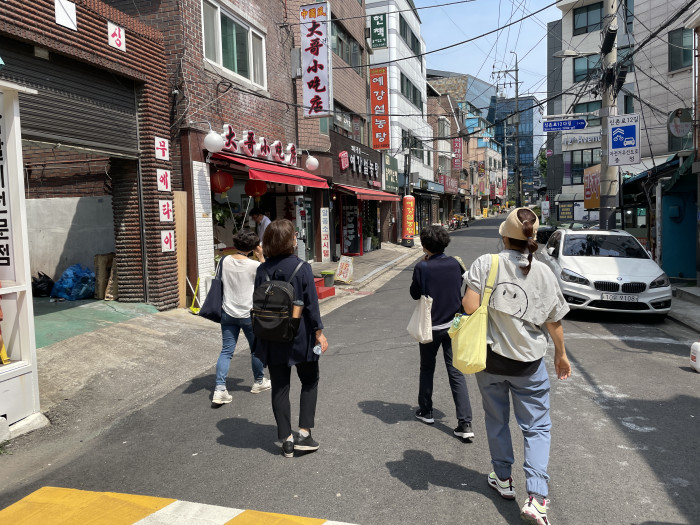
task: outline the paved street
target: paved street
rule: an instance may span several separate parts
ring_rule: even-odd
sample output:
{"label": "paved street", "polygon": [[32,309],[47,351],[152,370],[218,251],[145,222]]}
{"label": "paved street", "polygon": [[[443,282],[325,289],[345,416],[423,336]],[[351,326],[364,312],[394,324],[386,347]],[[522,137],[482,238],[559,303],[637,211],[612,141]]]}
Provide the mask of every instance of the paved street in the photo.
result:
{"label": "paved street", "polygon": [[[32,472],[21,471],[22,463],[33,455],[33,447],[49,447],[50,430],[41,430],[0,459],[24,481],[0,489],[0,509],[45,486],[128,493],[362,524],[516,523],[525,493],[522,470],[514,468],[517,502],[502,501],[485,483],[490,466],[479,394],[473,376],[467,379],[474,411],[475,442],[463,443],[451,434],[457,422],[444,368],[437,367],[434,401],[437,424],[428,427],[415,419],[418,373],[418,348],[404,330],[414,305],[408,293],[413,264],[378,280],[368,294],[333,311],[324,317],[330,348],[321,360],[321,384],[314,437],[322,444],[318,452],[287,460],[280,455],[268,392],[252,396],[250,362],[247,352],[235,355],[227,383],[234,402],[214,410],[210,404],[218,346],[196,348],[211,355],[212,369],[122,419],[111,420],[101,434],[78,436],[55,453],[55,460]],[[566,344],[574,375],[564,382],[552,380],[553,440],[550,467],[551,522],[558,524],[603,523],[697,524],[700,506],[697,495],[700,486],[698,376],[688,365],[689,345],[698,335],[671,321],[651,324],[638,317],[575,315],[565,321]],[[486,219],[453,234],[448,253],[460,255],[468,265],[480,254],[498,250],[497,219]],[[522,462],[522,441],[515,432],[516,465]],[[552,374],[552,351],[546,358]],[[292,399],[299,393],[295,382]]]}

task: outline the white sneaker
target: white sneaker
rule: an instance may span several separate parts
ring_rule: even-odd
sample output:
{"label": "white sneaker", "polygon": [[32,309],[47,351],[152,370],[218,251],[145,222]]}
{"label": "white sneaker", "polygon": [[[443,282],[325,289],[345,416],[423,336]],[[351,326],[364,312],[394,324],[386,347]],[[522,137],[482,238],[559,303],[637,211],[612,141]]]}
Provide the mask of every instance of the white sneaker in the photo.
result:
{"label": "white sneaker", "polygon": [[256,394],[271,389],[271,383],[270,379],[264,378],[258,382],[256,381],[253,385],[251,389],[251,393]]}
{"label": "white sneaker", "polygon": [[232,396],[225,390],[215,390],[213,396],[212,403],[217,404],[224,404],[232,402]]}
{"label": "white sneaker", "polygon": [[530,495],[521,510],[521,517],[525,522],[536,525],[551,525],[547,517],[547,512],[549,504],[549,500],[544,498],[541,504],[534,496]]}

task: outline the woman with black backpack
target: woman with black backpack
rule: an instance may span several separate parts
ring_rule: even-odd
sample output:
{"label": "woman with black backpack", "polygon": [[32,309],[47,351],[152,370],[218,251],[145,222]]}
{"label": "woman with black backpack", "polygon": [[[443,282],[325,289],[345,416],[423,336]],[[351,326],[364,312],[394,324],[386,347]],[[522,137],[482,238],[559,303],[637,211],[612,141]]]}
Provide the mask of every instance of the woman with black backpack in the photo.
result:
{"label": "woman with black backpack", "polygon": [[[282,442],[282,452],[285,457],[293,457],[295,451],[316,451],[320,446],[311,436],[310,432],[314,425],[319,379],[318,355],[314,351],[315,346],[320,346],[322,352],[326,351],[328,343],[322,332],[323,328],[313,274],[310,265],[293,254],[297,245],[294,225],[288,219],[280,219],[272,222],[264,231],[263,246],[266,262],[259,266],[256,275],[252,316],[256,338],[255,354],[268,366],[272,387],[272,407],[278,429],[278,437]],[[259,322],[256,328],[256,296],[261,288],[272,287],[279,281],[290,283],[293,289],[293,300],[303,302],[303,309],[292,340],[288,342],[280,341],[289,337],[276,337],[276,333],[265,333],[265,326]],[[291,373],[292,366],[296,367],[301,384],[299,424],[299,434],[294,436],[291,425],[291,409],[289,397]]]}

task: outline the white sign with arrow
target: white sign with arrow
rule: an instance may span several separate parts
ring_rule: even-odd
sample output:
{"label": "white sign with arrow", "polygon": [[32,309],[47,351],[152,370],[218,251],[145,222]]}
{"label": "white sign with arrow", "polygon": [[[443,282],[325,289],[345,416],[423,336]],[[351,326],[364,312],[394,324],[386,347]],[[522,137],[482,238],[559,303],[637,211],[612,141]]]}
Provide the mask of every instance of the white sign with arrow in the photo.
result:
{"label": "white sign with arrow", "polygon": [[615,166],[637,164],[641,162],[640,132],[640,114],[623,114],[625,115],[611,116],[608,117],[608,166]]}

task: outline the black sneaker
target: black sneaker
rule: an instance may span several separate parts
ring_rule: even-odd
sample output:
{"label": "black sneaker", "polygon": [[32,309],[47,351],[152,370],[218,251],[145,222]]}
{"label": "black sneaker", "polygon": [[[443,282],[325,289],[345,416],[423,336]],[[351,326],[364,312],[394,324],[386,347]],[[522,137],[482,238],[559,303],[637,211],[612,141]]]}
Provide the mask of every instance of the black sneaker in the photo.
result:
{"label": "black sneaker", "polygon": [[319,447],[319,443],[314,440],[310,434],[305,438],[300,435],[298,435],[295,437],[293,446],[294,450],[305,451],[316,451]]}
{"label": "black sneaker", "polygon": [[282,444],[282,453],[284,457],[289,458],[293,457],[294,449],[294,442],[292,441],[285,440]]}
{"label": "black sneaker", "polygon": [[415,412],[415,417],[420,420],[427,424],[433,424],[434,422],[433,413],[432,415],[432,410],[425,411],[419,410]]}
{"label": "black sneaker", "polygon": [[472,430],[471,423],[460,423],[454,430],[454,435],[459,437],[463,439],[470,439],[474,438],[474,434]]}

